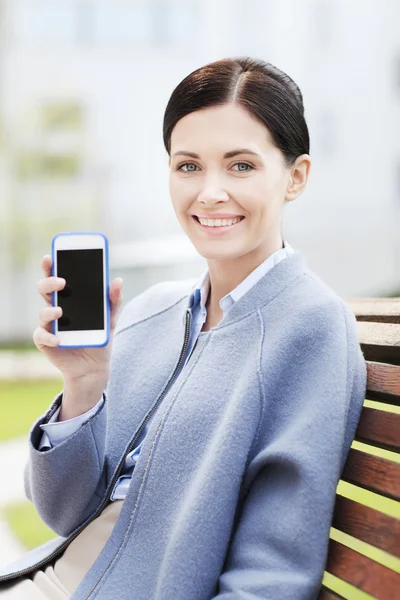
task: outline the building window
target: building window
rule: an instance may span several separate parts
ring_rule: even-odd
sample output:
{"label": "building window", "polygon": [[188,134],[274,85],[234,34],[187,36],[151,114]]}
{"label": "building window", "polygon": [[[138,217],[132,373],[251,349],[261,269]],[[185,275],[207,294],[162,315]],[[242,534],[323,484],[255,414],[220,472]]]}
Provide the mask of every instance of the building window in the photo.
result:
{"label": "building window", "polygon": [[198,41],[198,36],[201,31],[199,8],[198,3],[191,0],[171,0],[168,2],[158,2],[153,4],[152,9],[153,22],[155,26],[153,39],[156,46],[161,45],[167,45],[171,47],[176,47],[185,46],[189,44],[193,47]]}
{"label": "building window", "polygon": [[12,26],[14,39],[19,45],[44,46],[52,45],[67,46],[74,44],[75,38],[75,5],[69,0],[57,0],[57,2],[46,0],[37,0],[33,3],[32,0],[19,0],[11,9]]}
{"label": "building window", "polygon": [[15,40],[19,45],[42,46],[86,46],[104,48],[147,48],[168,47],[173,48],[196,44],[199,28],[200,17],[199,0],[34,0],[19,0],[12,8],[13,28]]}
{"label": "building window", "polygon": [[146,46],[151,42],[152,34],[152,21],[149,6],[144,2],[133,2],[125,0],[115,0],[112,2],[109,0],[99,0],[94,4],[93,17],[93,33],[94,45],[105,46]]}
{"label": "building window", "polygon": [[154,48],[161,47],[174,47],[195,43],[199,26],[198,4],[197,0],[138,0],[134,2],[130,0],[99,0],[94,5],[94,32],[95,44],[103,46],[138,46]]}

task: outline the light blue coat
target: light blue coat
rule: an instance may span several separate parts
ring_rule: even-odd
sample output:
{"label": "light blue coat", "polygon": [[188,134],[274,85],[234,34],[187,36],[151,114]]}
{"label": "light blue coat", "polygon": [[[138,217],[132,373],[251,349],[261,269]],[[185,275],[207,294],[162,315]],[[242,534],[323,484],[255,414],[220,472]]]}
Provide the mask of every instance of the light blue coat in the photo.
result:
{"label": "light blue coat", "polygon": [[356,319],[347,304],[309,269],[301,254],[297,251],[277,264],[232,306],[217,326],[200,334],[191,358],[180,371],[187,352],[191,313],[186,312],[193,281],[165,282],[153,286],[129,302],[120,315],[113,343],[111,370],[104,406],[72,435],[55,447],[40,453],[41,424],[53,414],[62,399],[59,394],[47,413],[38,419],[30,433],[30,458],[25,474],[26,491],[44,521],[61,536],[32,551],[0,573],[2,580],[26,573],[56,556],[105,506],[124,465],[125,456],[134,446],[153,409],[160,406],[150,423],[120,515],[105,547],[71,598],[107,600],[240,600],[245,597],[254,600],[316,600],[324,572],[336,487],[358,423],[366,389],[366,364],[357,339]]}
{"label": "light blue coat", "polygon": [[[190,296],[188,305],[192,314],[188,345],[185,360],[180,363],[182,369],[190,357],[207,316],[206,302],[210,291],[210,279],[208,268],[193,288]],[[105,399],[102,393],[102,397],[93,408],[82,414],[71,419],[60,422],[57,420],[60,408],[56,410],[48,423],[39,425],[44,432],[38,449],[53,447],[77,431],[79,427],[100,409]],[[219,304],[223,314],[227,313],[231,306],[255,284],[269,270],[279,262],[294,252],[289,243],[283,239],[283,247],[271,254],[240,283],[220,300]],[[126,455],[124,467],[115,485],[110,497],[110,501],[125,499],[131,480],[135,466],[140,454],[141,447],[151,422],[158,411],[154,411],[142,431],[136,442],[135,448]],[[170,389],[179,382],[179,370]]]}

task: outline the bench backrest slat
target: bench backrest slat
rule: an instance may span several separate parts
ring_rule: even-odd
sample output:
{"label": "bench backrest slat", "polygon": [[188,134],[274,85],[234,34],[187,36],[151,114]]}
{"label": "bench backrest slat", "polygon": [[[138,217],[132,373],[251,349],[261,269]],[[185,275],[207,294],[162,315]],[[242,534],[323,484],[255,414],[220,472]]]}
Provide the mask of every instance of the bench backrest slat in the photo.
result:
{"label": "bench backrest slat", "polygon": [[400,317],[398,305],[400,300],[397,296],[393,298],[356,298],[347,300],[356,316],[358,321],[386,322],[393,323],[400,323]]}
{"label": "bench backrest slat", "polygon": [[385,449],[396,452],[400,451],[400,414],[394,414],[390,412],[379,410],[364,406],[361,415],[355,439],[362,442]]}
{"label": "bench backrest slat", "polygon": [[377,562],[330,538],[329,545],[329,552],[327,564],[327,570],[337,577],[346,581],[357,588],[381,600],[396,600],[399,598],[400,582],[400,575]]}
{"label": "bench backrest slat", "polygon": [[400,558],[400,520],[396,519],[370,507],[361,504],[338,494],[336,500],[335,511],[332,526],[352,536]]}
{"label": "bench backrest slat", "polygon": [[364,354],[365,359],[370,361],[383,362],[396,365],[400,365],[400,324],[386,323],[381,323],[361,322],[359,320],[357,324],[360,344]]}
{"label": "bench backrest slat", "polygon": [[345,465],[342,474],[341,479],[348,482],[388,498],[395,500],[400,501],[400,465],[392,461],[351,448]]}
{"label": "bench backrest slat", "polygon": [[[399,411],[400,401],[400,298],[367,299],[351,299],[348,302],[356,317],[360,345],[367,363],[367,387],[366,400],[369,404],[364,403],[354,440],[341,475],[341,480],[359,488],[356,500],[346,496],[346,490],[336,494],[332,525],[336,532],[334,540],[331,532],[325,571],[380,600],[400,600],[400,568],[391,567],[400,557],[400,415]],[[341,600],[347,592],[324,578],[318,600]],[[393,557],[390,567],[376,562],[363,546],[363,542]],[[363,504],[362,490],[373,492],[392,504],[390,511],[391,515],[381,512],[379,503],[375,504],[367,496]],[[366,505],[371,502],[375,508]]]}
{"label": "bench backrest slat", "polygon": [[367,361],[367,369],[368,385],[367,398],[395,405],[400,406],[400,366],[376,362]]}

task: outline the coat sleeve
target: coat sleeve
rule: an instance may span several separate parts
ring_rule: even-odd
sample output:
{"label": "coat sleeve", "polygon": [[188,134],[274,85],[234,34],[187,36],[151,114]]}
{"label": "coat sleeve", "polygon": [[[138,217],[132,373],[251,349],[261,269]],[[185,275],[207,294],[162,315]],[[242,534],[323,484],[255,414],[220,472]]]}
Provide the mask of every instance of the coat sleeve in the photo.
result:
{"label": "coat sleeve", "polygon": [[298,333],[284,349],[283,356],[278,354],[274,369],[279,369],[277,388],[268,387],[268,379],[264,383],[264,403],[263,424],[254,456],[245,472],[248,479],[245,499],[234,527],[213,600],[315,600],[319,594],[327,557],[330,530],[337,486],[359,421],[366,390],[366,364],[358,340],[355,316],[343,301],[313,314],[306,318]]}
{"label": "coat sleeve", "polygon": [[61,407],[61,405],[46,424],[41,424],[40,427],[43,431],[43,434],[39,444],[39,450],[46,449],[50,449],[66,439],[78,430],[82,424],[86,422],[90,417],[96,413],[104,402],[104,393],[98,403],[93,407],[84,413],[70,419],[59,422],[58,418]]}
{"label": "coat sleeve", "polygon": [[[106,453],[106,434],[107,430],[109,387],[114,376],[112,372],[103,392],[104,401],[99,403],[89,411],[77,418],[59,423],[50,423],[50,419],[55,415],[62,402],[63,391],[56,396],[46,413],[38,418],[29,432],[29,455],[24,470],[24,481],[25,495],[34,505],[41,519],[54,531],[62,537],[67,537],[87,520],[102,502],[107,487],[108,463]],[[135,318],[142,301],[147,299],[148,291],[140,294],[127,303],[119,314],[114,334],[112,357],[114,356],[116,345],[115,337],[118,331],[129,325]],[[50,447],[40,446],[44,435],[43,428],[50,438]],[[68,428],[76,422],[80,425],[72,430]],[[55,436],[61,432],[63,434],[56,440]]]}
{"label": "coat sleeve", "polygon": [[58,407],[62,400],[62,392],[58,394],[47,412],[34,423],[29,434],[29,455],[24,471],[24,485],[26,497],[33,503],[41,519],[52,529],[61,536],[66,537],[84,521],[101,501],[102,497],[99,491],[105,484],[105,447],[107,416],[107,392],[103,391],[104,402],[96,412],[73,433],[50,449],[40,450],[40,442],[43,432],[40,427]]}

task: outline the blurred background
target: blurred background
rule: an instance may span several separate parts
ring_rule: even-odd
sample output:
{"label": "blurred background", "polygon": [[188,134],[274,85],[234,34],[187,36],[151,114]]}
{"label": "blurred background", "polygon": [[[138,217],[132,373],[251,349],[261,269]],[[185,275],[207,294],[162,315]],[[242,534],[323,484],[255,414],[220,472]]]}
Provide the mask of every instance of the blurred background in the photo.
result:
{"label": "blurred background", "polygon": [[[285,207],[284,238],[304,255],[310,267],[344,298],[400,295],[400,3],[396,0],[228,0],[0,0],[0,389],[0,471],[4,477],[0,497],[0,536],[8,541],[0,552],[0,563],[55,534],[37,522],[33,507],[23,499],[21,471],[27,452],[26,436],[32,423],[47,409],[63,382],[33,345],[32,338],[42,301],[36,289],[42,255],[51,252],[51,238],[60,231],[97,230],[109,237],[111,278],[124,276],[124,303],[156,281],[198,276],[207,265],[183,233],[172,209],[168,187],[168,157],[162,142],[162,117],[172,89],[191,71],[215,59],[248,55],[271,62],[290,75],[301,88],[310,133],[312,168],[305,193]],[[349,598],[365,598],[353,591]]]}
{"label": "blurred background", "polygon": [[400,136],[395,134],[400,130],[400,5],[398,1],[256,0],[235,0],[0,0],[0,244],[2,293],[0,297],[0,342],[28,342],[36,323],[41,300],[35,290],[42,254],[50,252],[52,236],[57,232],[88,229],[101,230],[109,236],[112,276],[123,275],[126,301],[155,280],[199,275],[205,264],[183,232],[174,214],[168,191],[168,157],[162,142],[162,118],[172,89],[192,70],[210,61],[234,55],[249,55],[272,62],[291,76],[302,90],[310,133],[312,169],[305,193],[285,207],[284,231],[289,243],[304,253],[310,265],[343,297],[398,294],[400,286]]}

